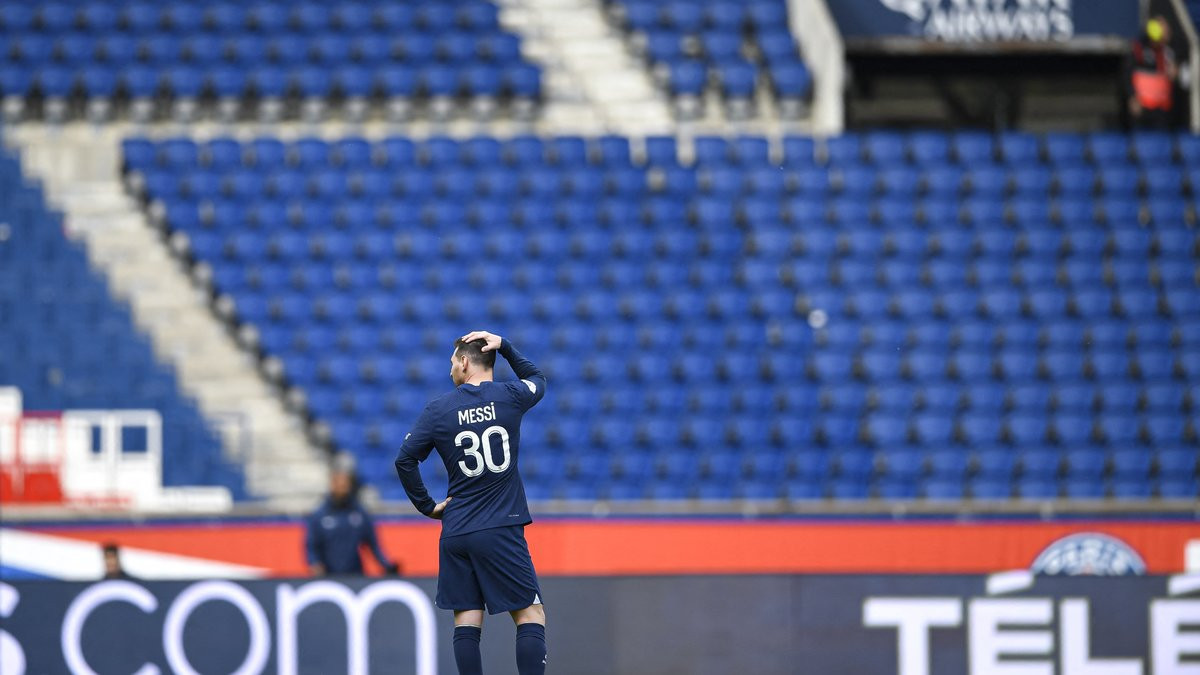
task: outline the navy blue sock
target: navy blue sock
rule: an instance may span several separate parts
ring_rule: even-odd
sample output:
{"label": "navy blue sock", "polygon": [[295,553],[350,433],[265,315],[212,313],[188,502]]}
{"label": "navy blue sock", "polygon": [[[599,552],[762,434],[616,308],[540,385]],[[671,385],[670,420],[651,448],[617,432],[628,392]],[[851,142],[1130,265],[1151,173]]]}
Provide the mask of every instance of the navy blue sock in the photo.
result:
{"label": "navy blue sock", "polygon": [[482,675],[482,663],[480,651],[481,628],[477,626],[462,625],[454,627],[453,648],[458,671],[462,675]]}
{"label": "navy blue sock", "polygon": [[547,649],[544,626],[536,623],[524,623],[517,626],[516,637],[516,661],[519,675],[544,675],[546,666]]}

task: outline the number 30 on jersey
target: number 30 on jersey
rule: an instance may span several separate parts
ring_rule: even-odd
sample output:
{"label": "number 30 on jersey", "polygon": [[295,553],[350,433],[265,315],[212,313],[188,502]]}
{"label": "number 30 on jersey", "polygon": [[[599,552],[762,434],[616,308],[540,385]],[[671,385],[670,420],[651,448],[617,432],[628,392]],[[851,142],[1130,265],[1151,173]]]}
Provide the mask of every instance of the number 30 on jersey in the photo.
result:
{"label": "number 30 on jersey", "polygon": [[[495,473],[501,473],[509,467],[511,458],[510,451],[509,435],[505,428],[495,425],[489,427],[479,434],[469,430],[463,431],[456,436],[455,441],[457,447],[462,448],[468,458],[459,461],[458,466],[467,477],[475,477],[481,475],[485,469]],[[501,442],[503,461],[496,464],[493,448],[493,437],[499,437]],[[467,459],[474,460],[474,467],[468,466]]]}

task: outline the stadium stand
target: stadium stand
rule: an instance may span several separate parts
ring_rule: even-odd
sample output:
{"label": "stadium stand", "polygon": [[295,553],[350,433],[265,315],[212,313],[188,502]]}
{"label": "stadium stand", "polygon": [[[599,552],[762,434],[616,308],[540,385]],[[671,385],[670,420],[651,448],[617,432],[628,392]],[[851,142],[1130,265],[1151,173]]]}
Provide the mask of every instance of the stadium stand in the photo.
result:
{"label": "stadium stand", "polygon": [[761,137],[695,139],[695,164],[683,165],[675,138],[559,137],[298,140],[128,139],[123,146],[128,181],[160,208],[175,244],[206,271],[237,322],[254,327],[261,354],[282,364],[284,383],[303,395],[311,418],[331,430],[332,445],[355,453],[386,498],[403,498],[390,474],[390,457],[428,394],[446,387],[448,339],[477,324],[507,333],[546,369],[556,393],[523,444],[522,468],[531,498],[992,499],[1196,497],[1200,422],[1200,250],[1193,190],[1200,188],[1200,143],[1193,135],[898,133],[882,130],[822,140],[790,136],[775,148]]}
{"label": "stadium stand", "polygon": [[703,115],[706,93],[713,91],[719,98],[729,119],[742,119],[757,116],[756,97],[760,86],[769,93],[782,117],[795,119],[804,115],[812,92],[812,77],[802,58],[796,41],[789,29],[786,2],[782,0],[754,0],[750,2],[731,2],[724,0],[678,0],[667,2],[648,0],[610,0],[610,11],[638,53],[643,55],[656,80],[674,98],[676,114],[684,119]]}
{"label": "stadium stand", "polygon": [[106,282],[91,271],[84,250],[65,237],[61,215],[46,209],[40,187],[23,180],[18,158],[0,150],[0,326],[0,384],[19,387],[28,410],[95,409],[155,409],[163,418],[163,484],[169,486],[206,484],[226,486],[236,498],[245,498],[240,469],[223,460],[220,440],[190,400],[181,395],[173,369],[156,361],[149,341],[134,328],[127,308],[110,297]]}
{"label": "stadium stand", "polygon": [[346,118],[361,119],[375,106],[399,121],[421,111],[435,119],[447,119],[462,110],[484,120],[505,112],[522,119],[534,116],[541,94],[540,69],[521,57],[518,37],[499,28],[497,6],[483,0],[412,2],[283,3],[266,0],[251,2],[176,2],[164,4],[133,1],[102,0],[94,2],[5,3],[0,12],[0,88],[7,120],[36,116],[53,121],[79,115],[102,121],[121,109],[140,121],[165,116],[184,121],[209,108],[227,122],[246,115],[269,121],[284,116],[318,120],[334,105]]}

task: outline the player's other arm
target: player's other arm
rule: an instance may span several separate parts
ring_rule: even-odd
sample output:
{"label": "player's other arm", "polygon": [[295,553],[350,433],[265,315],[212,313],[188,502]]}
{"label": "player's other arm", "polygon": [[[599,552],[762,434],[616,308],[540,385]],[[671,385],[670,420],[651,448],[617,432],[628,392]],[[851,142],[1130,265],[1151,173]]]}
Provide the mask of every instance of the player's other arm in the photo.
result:
{"label": "player's other arm", "polygon": [[478,339],[484,339],[486,344],[482,351],[498,350],[498,353],[506,359],[519,379],[523,381],[529,391],[526,397],[526,408],[533,406],[544,396],[546,384],[546,377],[536,365],[517,350],[509,340],[485,331],[475,331],[463,337],[463,341],[468,342]]}
{"label": "player's other arm", "polygon": [[428,457],[434,446],[429,412],[427,408],[414,428],[406,437],[395,461],[395,468],[407,496],[420,513],[439,520],[448,499],[440,503],[436,502],[430,497],[419,472],[419,463]]}

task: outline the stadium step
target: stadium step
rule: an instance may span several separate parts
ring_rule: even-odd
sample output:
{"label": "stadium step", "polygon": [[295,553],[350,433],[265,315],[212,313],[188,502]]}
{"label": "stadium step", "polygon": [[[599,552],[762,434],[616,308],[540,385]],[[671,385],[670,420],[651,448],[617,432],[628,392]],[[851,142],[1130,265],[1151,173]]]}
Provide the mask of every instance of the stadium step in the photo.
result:
{"label": "stadium step", "polygon": [[629,53],[621,35],[605,21],[602,2],[598,0],[500,0],[500,19],[505,28],[521,32],[525,54],[545,67],[546,104],[542,114],[542,122],[549,132],[586,133],[609,131],[638,135],[670,132],[673,123],[667,101],[652,83],[647,70]]}
{"label": "stadium step", "polygon": [[[124,193],[116,166],[120,133],[73,126],[52,130],[28,123],[8,135],[19,144],[31,174],[43,181],[50,203],[64,212],[67,233],[86,242],[90,263],[107,276],[113,293],[129,305],[136,324],[151,338],[158,359],[173,364],[185,392],[196,399],[203,413],[221,432],[227,458],[244,464],[248,492],[281,508],[304,508],[325,488],[326,468],[324,454],[307,441],[301,420],[286,410],[280,398],[257,372],[254,358],[242,351],[209,309],[207,293],[194,285],[177,260],[171,257],[161,235],[150,226],[135,201]],[[108,137],[108,142],[98,142],[98,136]]]}

